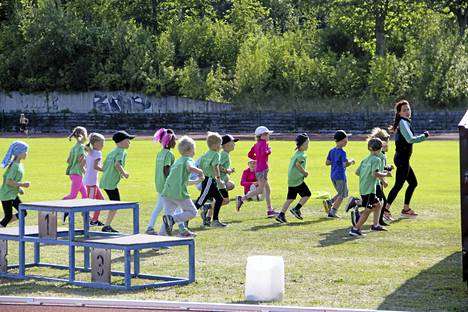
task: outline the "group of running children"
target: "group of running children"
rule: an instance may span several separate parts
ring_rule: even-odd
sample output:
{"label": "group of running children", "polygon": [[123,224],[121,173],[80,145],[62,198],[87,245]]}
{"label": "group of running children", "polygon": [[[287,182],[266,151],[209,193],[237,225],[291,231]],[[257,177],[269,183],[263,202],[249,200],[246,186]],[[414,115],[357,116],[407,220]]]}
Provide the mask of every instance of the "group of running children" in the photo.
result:
{"label": "group of running children", "polygon": [[[231,166],[230,154],[235,148],[236,138],[228,134],[222,136],[215,132],[208,132],[206,140],[209,149],[197,161],[193,161],[196,145],[192,138],[183,135],[178,141],[173,130],[161,128],[154,135],[153,140],[162,146],[156,157],[155,182],[158,197],[156,206],[152,213],[146,230],[146,234],[172,235],[174,225],[178,226],[178,235],[184,237],[197,236],[188,229],[188,221],[195,218],[198,209],[205,227],[227,227],[219,218],[221,207],[230,203],[229,192],[235,187],[229,176],[236,171]],[[404,208],[400,217],[412,218],[418,215],[408,206],[413,190],[411,179],[414,175],[409,163],[413,143],[424,141],[429,135],[428,131],[416,137],[411,129],[409,104],[405,102],[397,110],[393,127],[397,152],[394,159],[397,169],[397,182],[386,200],[384,190],[388,185],[386,178],[391,176],[393,166],[387,166],[385,154],[390,136],[386,130],[374,128],[368,138],[367,146],[370,153],[360,164],[355,172],[359,177],[359,190],[361,198],[350,197],[346,206],[346,212],[351,211],[352,226],[349,232],[350,236],[364,236],[361,230],[369,215],[373,213],[372,231],[386,231],[387,222],[393,220],[389,208],[406,179],[410,185],[406,192]],[[102,163],[102,151],[105,141],[104,135],[92,132],[88,137],[86,128],[76,127],[68,138],[77,140],[68,156],[66,173],[71,181],[71,192],[62,199],[75,199],[80,192],[82,198],[103,199],[102,189],[110,200],[120,201],[119,184],[121,178],[128,178],[129,174],[125,169],[127,151],[134,136],[124,131],[117,131],[112,138],[116,145]],[[298,134],[295,140],[296,150],[290,161],[288,169],[288,187],[287,198],[280,212],[273,210],[268,179],[269,169],[268,159],[272,151],[268,143],[272,131],[261,125],[255,130],[256,142],[248,154],[250,166],[243,172],[241,184],[244,188],[244,195],[235,197],[237,211],[250,200],[265,199],[267,208],[266,215],[280,223],[286,223],[286,212],[299,194],[300,200],[289,212],[298,219],[303,220],[301,209],[312,195],[304,180],[308,176],[306,152],[310,142],[307,133]],[[23,181],[24,169],[21,161],[27,157],[28,145],[21,141],[15,141],[10,146],[1,164],[5,171],[0,193],[4,214],[0,227],[6,227],[8,223],[18,218],[18,214],[13,214],[13,207],[17,210],[21,202],[19,196],[31,183]],[[348,133],[339,129],[334,135],[335,147],[330,150],[325,163],[331,167],[331,180],[337,192],[336,197],[322,201],[328,218],[339,218],[337,212],[344,199],[348,197],[346,168],[355,164],[353,159],[348,158],[344,148],[348,142]],[[90,218],[90,226],[101,226],[103,232],[119,232],[110,225],[117,211],[110,211],[104,223],[99,220],[99,210]],[[190,184],[196,185],[200,191],[199,197],[193,202],[187,189]],[[155,232],[155,222],[164,207],[164,213],[160,230]],[[172,150],[177,146],[181,157],[176,160]],[[98,172],[102,173],[98,184]],[[406,162],[404,153],[408,154]]]}

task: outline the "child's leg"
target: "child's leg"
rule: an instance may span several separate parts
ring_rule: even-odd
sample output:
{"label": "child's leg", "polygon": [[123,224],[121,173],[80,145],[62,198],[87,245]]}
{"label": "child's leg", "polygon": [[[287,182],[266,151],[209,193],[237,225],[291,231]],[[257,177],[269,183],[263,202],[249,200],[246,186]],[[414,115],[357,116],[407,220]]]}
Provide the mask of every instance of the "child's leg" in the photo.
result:
{"label": "child's leg", "polygon": [[[120,196],[118,188],[117,188],[113,190],[105,190],[109,198],[109,200],[120,201]],[[105,226],[110,226],[114,218],[117,211],[116,210],[113,210],[109,211],[105,224]]]}
{"label": "child's leg", "polygon": [[[179,206],[178,201],[173,200],[165,197],[161,197],[162,201],[162,204],[164,208],[165,214],[165,216],[173,216],[178,206]],[[164,221],[161,225],[160,231],[160,235],[167,235],[169,234],[165,224]],[[193,201],[192,204],[193,206]],[[176,220],[175,218],[174,221]]]}
{"label": "child's leg", "polygon": [[220,209],[223,203],[223,198],[220,192],[216,189],[217,190],[213,190],[214,205],[213,214],[213,221],[219,221],[219,215]]}
{"label": "child's leg", "polygon": [[372,209],[366,207],[366,208],[360,215],[359,221],[357,223],[354,228],[358,229],[360,230],[365,222],[367,221],[369,215],[372,211]]}
{"label": "child's leg", "polygon": [[204,205],[207,200],[211,197],[210,192],[212,190],[213,184],[216,188],[216,182],[213,178],[207,177],[205,177],[205,179],[202,183],[202,187],[201,192],[195,203],[196,208],[199,209]]}
{"label": "child's leg", "polygon": [[182,211],[177,213],[173,213],[173,218],[175,222],[184,224],[183,223],[192,219],[197,215],[197,210],[195,206],[192,201],[193,200],[187,199],[180,201],[176,201],[178,202],[178,206],[182,209]]}
{"label": "child's leg", "polygon": [[81,183],[79,192],[80,192],[82,200],[83,199],[84,199],[88,198],[86,186],[84,184],[82,180],[82,177],[81,179]]}
{"label": "child's leg", "polygon": [[271,200],[271,189],[268,181],[266,178],[265,183],[265,198],[267,206],[267,212],[270,211],[272,211]]}
{"label": "child's leg", "polygon": [[[14,219],[18,220],[19,218],[19,204],[21,204],[21,201],[18,196],[13,200],[12,206],[16,209],[17,213],[13,216],[13,220]],[[27,211],[25,211],[25,216],[27,216]]]}
{"label": "child's leg", "polygon": [[81,193],[81,188],[83,185],[81,176],[77,174],[72,174],[69,176],[71,180],[71,189],[70,193],[63,198],[64,200],[75,199],[77,196],[80,191]]}
{"label": "child's leg", "polygon": [[291,204],[294,200],[295,199],[287,199],[283,205],[282,210],[281,208],[281,213],[284,214],[288,209]]}
{"label": "child's leg", "polygon": [[147,227],[148,231],[150,229],[154,229],[154,226],[157,218],[162,210],[163,206],[161,196],[158,192],[157,200],[157,204],[156,206],[153,210]]}
{"label": "child's leg", "polygon": [[245,195],[242,197],[242,201],[244,201],[249,198],[251,198],[263,193],[264,189],[265,189],[266,181],[264,178],[261,178],[257,180],[258,184],[258,185],[255,190],[251,191],[250,191]]}
{"label": "child's leg", "polygon": [[382,205],[380,201],[378,204],[376,204],[374,209],[373,210],[374,215],[373,216],[373,225],[376,226],[380,226],[379,221],[382,208]]}
{"label": "child's leg", "polygon": [[12,218],[12,213],[13,201],[11,200],[7,200],[9,201],[2,201],[2,205],[4,213],[4,217],[0,222],[1,227],[6,227]]}
{"label": "child's leg", "polygon": [[[99,199],[97,194],[98,188],[97,186],[86,186],[87,190],[88,198],[91,199]],[[100,211],[98,210],[94,212],[92,217],[91,220],[94,221],[98,221],[100,213]],[[102,198],[102,193],[101,196]]]}

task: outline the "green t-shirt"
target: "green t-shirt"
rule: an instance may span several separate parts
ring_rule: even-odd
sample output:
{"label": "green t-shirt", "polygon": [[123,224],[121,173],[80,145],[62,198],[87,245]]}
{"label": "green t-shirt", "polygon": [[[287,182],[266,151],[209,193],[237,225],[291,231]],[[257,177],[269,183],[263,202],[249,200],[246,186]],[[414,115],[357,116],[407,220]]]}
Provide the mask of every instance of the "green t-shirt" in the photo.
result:
{"label": "green t-shirt", "polygon": [[80,164],[79,160],[80,156],[85,156],[85,149],[83,144],[77,143],[72,147],[70,151],[69,158],[69,163],[66,172],[67,175],[76,174],[83,176],[83,174],[80,168]]}
{"label": "green t-shirt", "polygon": [[183,200],[191,198],[187,189],[187,184],[189,179],[190,173],[187,169],[188,164],[193,166],[193,160],[189,157],[184,156],[175,161],[171,168],[169,175],[166,180],[161,196],[176,200]]}
{"label": "green t-shirt", "polygon": [[219,165],[220,163],[220,153],[212,150],[208,150],[205,154],[201,156],[199,168],[203,170],[205,176],[213,178],[216,178],[214,173],[213,166]]}
{"label": "green t-shirt", "polygon": [[290,187],[294,187],[298,186],[304,182],[304,176],[299,170],[296,166],[296,163],[299,162],[301,166],[305,169],[306,169],[307,165],[307,155],[302,151],[296,151],[291,160],[289,165],[288,172],[288,186]]}
{"label": "green t-shirt", "polygon": [[101,189],[113,190],[116,189],[119,182],[121,178],[120,174],[115,167],[115,162],[119,161],[123,168],[125,165],[127,153],[125,149],[117,147],[109,153],[106,158],[103,165],[103,173],[101,177],[100,184]]}
{"label": "green t-shirt", "polygon": [[160,193],[163,191],[165,182],[166,181],[166,177],[164,174],[164,167],[167,166],[172,166],[175,160],[174,154],[168,149],[162,149],[157,155],[156,159],[155,178],[155,183],[157,192]]}
{"label": "green t-shirt", "polygon": [[381,165],[379,169],[379,172],[384,172],[385,168],[385,162],[384,164],[385,159],[385,155],[381,152],[376,156],[381,160]]}
{"label": "green t-shirt", "polygon": [[[230,169],[231,164],[231,160],[230,155],[229,153],[223,150],[220,153],[220,166],[221,166],[226,169]],[[229,180],[229,176],[228,174],[224,172],[220,172],[220,174],[221,180],[225,182],[226,184]],[[218,181],[218,188],[222,187],[221,186]]]}
{"label": "green t-shirt", "polygon": [[13,180],[17,182],[21,182],[24,174],[24,170],[23,166],[20,162],[14,161],[6,170],[3,176],[3,183],[0,189],[0,200],[3,201],[14,200],[17,196],[19,192],[19,187],[13,187],[8,185],[7,182],[9,179]]}
{"label": "green t-shirt", "polygon": [[372,193],[375,194],[376,192],[376,187],[379,182],[379,180],[372,175],[375,171],[380,171],[382,160],[377,156],[371,154],[361,162],[360,166],[358,167],[357,172],[359,176],[359,187],[361,195],[367,195]]}

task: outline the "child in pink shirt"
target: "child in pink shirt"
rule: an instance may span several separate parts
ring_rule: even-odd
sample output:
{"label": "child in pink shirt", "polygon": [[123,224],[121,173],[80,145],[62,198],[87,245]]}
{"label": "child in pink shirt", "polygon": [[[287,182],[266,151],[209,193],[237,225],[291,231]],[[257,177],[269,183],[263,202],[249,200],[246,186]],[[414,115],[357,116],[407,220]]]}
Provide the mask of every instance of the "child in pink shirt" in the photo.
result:
{"label": "child in pink shirt", "polygon": [[258,185],[257,179],[255,173],[256,161],[252,159],[249,159],[248,164],[249,167],[245,170],[243,172],[241,180],[241,184],[244,188],[244,194],[247,194],[251,189],[252,191],[252,186],[255,186],[255,189]]}
{"label": "child in pink shirt", "polygon": [[268,180],[268,173],[269,169],[268,162],[268,158],[271,153],[271,149],[268,144],[269,137],[272,132],[267,127],[261,126],[255,130],[257,141],[248,154],[249,158],[256,160],[255,174],[258,181],[258,186],[256,190],[250,191],[245,196],[237,196],[236,205],[238,212],[245,200],[257,196],[265,191],[265,197],[267,205],[267,218],[274,218],[279,214],[273,210],[271,206],[271,197],[270,195],[271,191]]}

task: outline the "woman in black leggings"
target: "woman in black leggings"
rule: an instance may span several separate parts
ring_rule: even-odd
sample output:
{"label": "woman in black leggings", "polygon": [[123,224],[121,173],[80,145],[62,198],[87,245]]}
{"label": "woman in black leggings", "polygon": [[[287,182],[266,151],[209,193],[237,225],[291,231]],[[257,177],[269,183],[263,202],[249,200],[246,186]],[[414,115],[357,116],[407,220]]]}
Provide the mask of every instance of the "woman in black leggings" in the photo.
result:
{"label": "woman in black leggings", "polygon": [[405,218],[413,218],[419,215],[410,208],[410,202],[414,191],[417,186],[417,180],[414,172],[410,164],[410,160],[414,143],[418,143],[426,140],[430,133],[426,131],[422,135],[415,136],[411,124],[411,109],[408,101],[403,100],[396,103],[395,108],[395,117],[393,125],[389,129],[390,131],[395,133],[395,140],[396,152],[394,158],[394,163],[396,167],[396,173],[395,184],[389,193],[386,206],[386,211],[383,218],[391,222],[393,219],[390,213],[390,207],[393,202],[406,181],[408,184],[405,194],[404,208],[402,209],[400,217]]}

